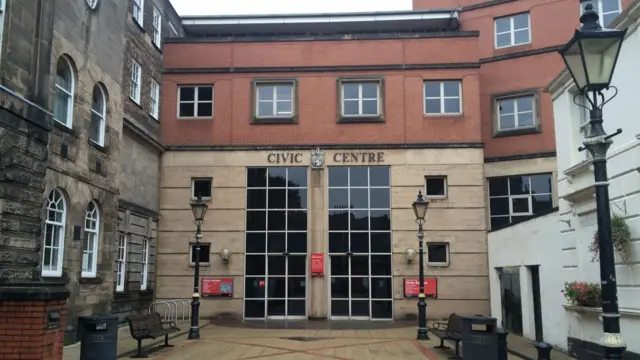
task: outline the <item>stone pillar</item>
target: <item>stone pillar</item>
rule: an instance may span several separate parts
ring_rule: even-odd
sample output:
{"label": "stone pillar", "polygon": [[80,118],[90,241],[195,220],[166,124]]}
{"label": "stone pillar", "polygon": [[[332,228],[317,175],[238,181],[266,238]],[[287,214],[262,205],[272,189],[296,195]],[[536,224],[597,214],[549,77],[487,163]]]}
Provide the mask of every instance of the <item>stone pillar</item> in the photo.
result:
{"label": "stone pillar", "polygon": [[46,198],[45,189],[49,134],[53,118],[48,111],[3,87],[0,87],[0,359],[13,359],[56,360],[62,359],[66,313],[66,301],[69,295],[64,278],[49,281],[41,277],[43,210]]}
{"label": "stone pillar", "polygon": [[[310,283],[311,287],[309,293],[310,300],[309,313],[309,318],[314,319],[326,319],[328,315],[328,308],[327,304],[328,300],[328,279],[327,274],[328,264],[328,260],[325,249],[326,248],[325,241],[327,234],[325,227],[327,215],[325,208],[325,196],[324,185],[325,169],[315,169],[311,171],[309,190],[311,195],[310,200],[309,214],[310,220],[310,227],[308,232],[309,240],[309,258],[311,253],[321,253],[325,254],[325,276],[321,277],[310,277]],[[310,266],[307,271],[310,271]]]}

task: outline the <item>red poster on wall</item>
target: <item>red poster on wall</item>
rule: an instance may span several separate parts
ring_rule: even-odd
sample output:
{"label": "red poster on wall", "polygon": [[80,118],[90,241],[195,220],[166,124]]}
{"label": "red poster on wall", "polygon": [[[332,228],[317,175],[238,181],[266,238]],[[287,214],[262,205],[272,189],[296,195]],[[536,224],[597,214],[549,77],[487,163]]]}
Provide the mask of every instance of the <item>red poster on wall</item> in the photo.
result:
{"label": "red poster on wall", "polygon": [[[404,297],[418,297],[420,293],[419,284],[419,279],[414,279],[404,278]],[[426,297],[430,297],[437,298],[437,278],[424,278],[424,292]]]}
{"label": "red poster on wall", "polygon": [[311,275],[314,276],[323,276],[324,274],[324,254],[322,253],[312,253],[311,256]]}
{"label": "red poster on wall", "polygon": [[202,278],[201,293],[202,297],[233,297],[233,278]]}

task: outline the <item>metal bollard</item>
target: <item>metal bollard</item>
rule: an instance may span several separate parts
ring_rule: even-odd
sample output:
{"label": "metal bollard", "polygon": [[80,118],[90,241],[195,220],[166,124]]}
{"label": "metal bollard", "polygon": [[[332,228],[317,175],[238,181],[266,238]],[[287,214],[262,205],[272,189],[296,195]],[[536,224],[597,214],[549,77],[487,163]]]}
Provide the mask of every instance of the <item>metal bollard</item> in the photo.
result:
{"label": "metal bollard", "polygon": [[551,354],[552,346],[547,343],[543,342],[539,343],[538,342],[535,346],[537,350],[538,354],[538,360],[551,360]]}
{"label": "metal bollard", "polygon": [[497,360],[506,360],[508,359],[508,355],[507,338],[508,332],[503,329],[497,329],[496,334],[497,332],[498,353]]}

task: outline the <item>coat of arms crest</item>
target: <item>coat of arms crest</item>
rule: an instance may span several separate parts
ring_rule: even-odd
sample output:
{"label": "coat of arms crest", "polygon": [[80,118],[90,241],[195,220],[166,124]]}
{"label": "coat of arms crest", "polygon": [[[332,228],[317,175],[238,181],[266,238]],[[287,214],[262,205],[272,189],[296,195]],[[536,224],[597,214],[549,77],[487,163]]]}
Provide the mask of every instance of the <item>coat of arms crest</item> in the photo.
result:
{"label": "coat of arms crest", "polygon": [[311,167],[314,169],[322,168],[324,166],[325,160],[325,155],[324,151],[318,148],[314,149],[316,150],[312,150],[311,155]]}

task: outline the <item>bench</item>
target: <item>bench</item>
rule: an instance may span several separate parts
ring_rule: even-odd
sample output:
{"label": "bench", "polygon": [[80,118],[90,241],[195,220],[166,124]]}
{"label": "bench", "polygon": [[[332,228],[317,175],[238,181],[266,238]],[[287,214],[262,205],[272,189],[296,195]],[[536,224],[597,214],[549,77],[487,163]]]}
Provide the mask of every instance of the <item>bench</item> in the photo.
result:
{"label": "bench", "polygon": [[446,323],[442,322],[434,322],[429,332],[439,338],[441,342],[440,345],[434,348],[439,348],[448,349],[448,347],[444,345],[444,340],[454,341],[455,345],[455,356],[448,359],[461,359],[459,352],[459,344],[462,339],[461,333],[462,327],[462,319],[459,315],[452,313]]}
{"label": "bench", "polygon": [[126,318],[130,328],[131,336],[138,342],[137,349],[137,354],[131,358],[146,358],[149,356],[142,353],[142,340],[149,339],[155,339],[164,336],[164,344],[160,347],[174,347],[168,344],[168,335],[180,331],[180,330],[173,321],[163,321],[159,313],[154,312],[149,314],[131,316]]}

